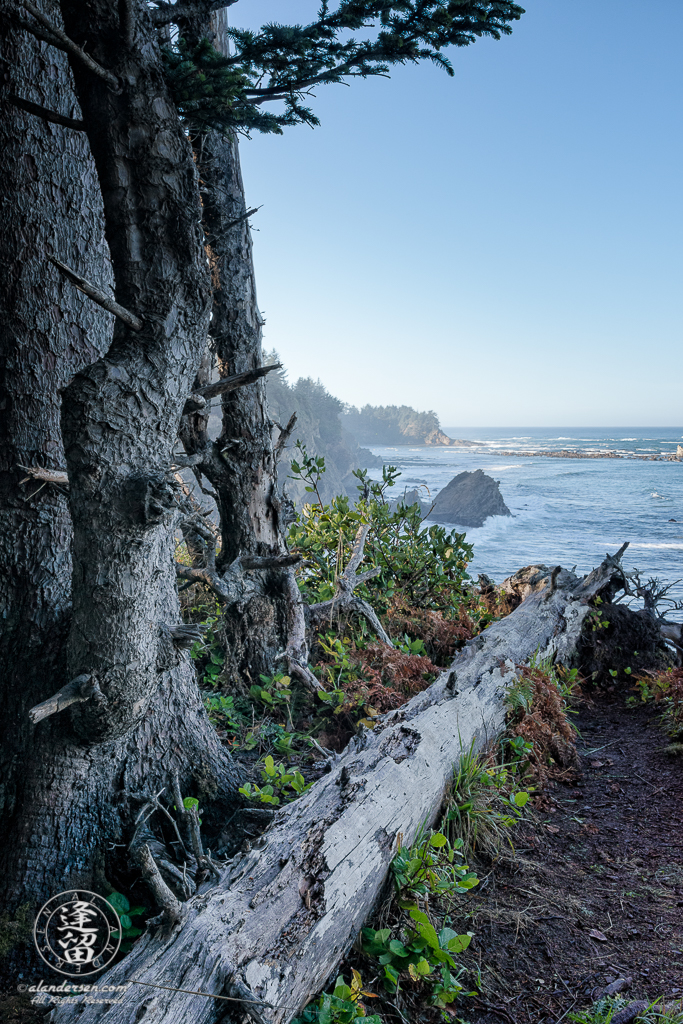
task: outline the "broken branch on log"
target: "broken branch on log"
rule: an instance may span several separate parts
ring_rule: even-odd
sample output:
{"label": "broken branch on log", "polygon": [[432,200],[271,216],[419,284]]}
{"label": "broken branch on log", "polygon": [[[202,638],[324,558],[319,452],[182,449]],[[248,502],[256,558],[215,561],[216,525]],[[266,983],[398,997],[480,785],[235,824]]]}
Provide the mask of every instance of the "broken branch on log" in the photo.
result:
{"label": "broken branch on log", "polygon": [[[182,415],[188,415],[205,407],[207,400],[232,391],[244,386],[254,383],[273,370],[281,368],[282,364],[278,363],[255,368],[255,369],[231,376],[197,389],[186,401]],[[204,401],[200,406],[196,400],[197,396]]]}
{"label": "broken branch on log", "polygon": [[237,597],[226,581],[222,578],[218,572],[212,571],[208,568],[197,568],[185,566],[176,562],[176,573],[177,577],[196,583],[201,583],[210,588],[220,600],[229,602]]}
{"label": "broken branch on log", "polygon": [[50,261],[81,291],[107,311],[113,313],[132,330],[139,331],[143,329],[143,321],[118,303],[99,288],[88,281],[65,264],[56,258],[51,256]]}
{"label": "broken branch on log", "polygon": [[177,774],[173,778],[173,792],[176,809],[185,827],[190,839],[194,856],[197,866],[196,881],[199,885],[210,872],[220,879],[220,874],[210,857],[206,855],[203,849],[200,830],[200,824],[196,806],[186,807],[181,792],[179,778]]}
{"label": "broken branch on log", "polygon": [[[70,54],[78,60],[89,70],[102,79],[113,89],[118,92],[120,88],[120,83],[117,77],[100,65],[74,42],[70,37],[57,26],[29,0],[20,0],[21,5],[47,30],[48,36],[53,37],[46,39],[43,34],[39,37]],[[34,32],[34,28],[30,23],[24,22],[23,26],[29,31]]]}
{"label": "broken branch on log", "polygon": [[28,713],[31,722],[35,724],[47,717],[59,712],[72,704],[86,701],[97,693],[101,693],[96,679],[90,675],[84,674],[77,677],[68,683],[47,700],[31,708]]}
{"label": "broken branch on log", "polygon": [[[255,858],[253,851],[227,868],[218,885],[202,888],[187,905],[184,927],[166,941],[146,934],[106,977],[106,984],[124,984],[128,979],[172,986],[181,975],[185,989],[220,993],[226,977],[239,970],[254,995],[275,1007],[265,1013],[270,1024],[286,1024],[295,1013],[284,1006],[302,1007],[323,986],[357,936],[382,891],[395,852],[396,836],[401,831],[405,847],[413,842],[420,828],[437,821],[454,767],[463,753],[492,741],[504,727],[506,690],[517,677],[518,667],[536,655],[572,665],[590,608],[585,595],[604,593],[619,582],[620,568],[606,562],[584,581],[567,572],[558,573],[556,589],[548,596],[549,570],[545,571],[545,586],[529,595],[515,610],[469,642],[433,685],[353,740],[331,768],[300,799],[278,811]],[[200,997],[168,991],[154,1005],[154,1024],[178,1024],[179,1020],[209,1021]],[[143,993],[130,986],[117,1003],[106,1008],[107,1024],[125,1024],[142,1016]],[[78,1010],[62,1005],[53,1011],[53,1024],[72,1024]],[[104,1010],[87,1004],[78,1018],[79,1024],[101,1022]]]}
{"label": "broken branch on log", "polygon": [[85,122],[57,113],[23,98],[13,93],[8,93],[7,98],[14,105],[33,115],[37,116],[48,122],[79,131],[85,131]]}
{"label": "broken branch on log", "polygon": [[130,794],[131,799],[142,802],[148,807],[153,807],[160,812],[170,821],[171,825],[174,830],[177,837],[177,842],[186,858],[188,858],[187,851],[176,822],[173,817],[164,805],[160,802],[159,798],[164,791],[163,788],[159,793],[150,798],[143,794],[135,793]]}

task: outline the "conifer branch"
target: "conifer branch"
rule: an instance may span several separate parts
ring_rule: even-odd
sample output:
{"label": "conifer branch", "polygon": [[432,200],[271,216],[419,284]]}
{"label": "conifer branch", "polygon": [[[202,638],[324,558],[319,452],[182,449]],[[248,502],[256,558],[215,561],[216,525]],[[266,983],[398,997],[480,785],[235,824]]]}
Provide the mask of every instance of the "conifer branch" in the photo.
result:
{"label": "conifer branch", "polygon": [[85,131],[85,122],[52,111],[44,107],[18,96],[13,93],[8,93],[7,98],[13,105],[22,109],[29,113],[39,117],[48,122],[79,131]]}
{"label": "conifer branch", "polygon": [[29,0],[20,0],[21,4],[47,31],[48,37],[44,34],[37,32],[32,24],[22,19],[22,27],[55,46],[70,54],[77,59],[90,71],[105,81],[113,89],[118,92],[120,88],[119,79],[99,64],[83,50],[64,32],[45,15]]}
{"label": "conifer branch", "polygon": [[50,261],[80,290],[104,309],[114,314],[133,330],[140,331],[143,326],[143,321],[118,303],[98,287],[92,284],[65,264],[54,257],[49,257]]}

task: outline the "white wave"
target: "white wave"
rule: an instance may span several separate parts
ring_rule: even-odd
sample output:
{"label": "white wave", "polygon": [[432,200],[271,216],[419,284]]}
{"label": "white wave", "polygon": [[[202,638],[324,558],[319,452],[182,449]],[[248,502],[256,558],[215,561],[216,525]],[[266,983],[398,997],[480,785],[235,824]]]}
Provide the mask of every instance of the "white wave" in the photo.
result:
{"label": "white wave", "polygon": [[658,549],[668,549],[683,550],[683,543],[631,543],[629,548]]}
{"label": "white wave", "polygon": [[[626,437],[624,438],[620,438],[621,441],[637,441],[638,439],[639,438],[631,437]],[[672,442],[670,443],[674,443],[676,442]]]}
{"label": "white wave", "polygon": [[657,492],[651,492],[651,497],[656,498],[658,498],[664,500],[669,500],[667,497],[662,495]]}
{"label": "white wave", "polygon": [[513,465],[491,466],[487,466],[486,469],[487,472],[495,472],[507,470],[512,469],[519,469],[524,468],[519,464],[515,464]]}

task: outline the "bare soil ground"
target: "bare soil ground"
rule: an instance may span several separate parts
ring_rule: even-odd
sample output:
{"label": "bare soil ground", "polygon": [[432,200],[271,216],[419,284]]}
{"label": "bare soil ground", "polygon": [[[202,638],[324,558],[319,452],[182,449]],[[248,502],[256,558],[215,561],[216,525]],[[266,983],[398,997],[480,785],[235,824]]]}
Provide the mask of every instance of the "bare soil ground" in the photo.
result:
{"label": "bare soil ground", "polygon": [[620,978],[632,978],[627,997],[652,1001],[661,996],[679,1000],[683,994],[683,759],[662,752],[667,738],[656,725],[649,707],[626,708],[623,692],[599,697],[574,720],[580,732],[581,781],[553,790],[549,807],[521,826],[515,838],[515,850],[499,860],[480,887],[471,892],[469,929],[476,935],[462,959],[470,969],[469,980],[475,982],[480,971],[480,997],[461,1003],[454,1014],[475,1024],[506,1020],[512,1024],[558,1023],[567,1014],[590,1004],[600,989]]}

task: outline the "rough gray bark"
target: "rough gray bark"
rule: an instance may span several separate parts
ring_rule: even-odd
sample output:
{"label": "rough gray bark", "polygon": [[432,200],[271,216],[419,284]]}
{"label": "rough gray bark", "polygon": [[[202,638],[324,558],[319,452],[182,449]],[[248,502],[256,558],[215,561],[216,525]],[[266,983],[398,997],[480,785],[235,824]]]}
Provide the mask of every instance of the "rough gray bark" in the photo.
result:
{"label": "rough gray bark", "polygon": [[62,7],[67,33],[121,81],[120,93],[74,61],[73,72],[102,191],[106,232],[112,257],[116,301],[144,321],[137,333],[117,318],[108,355],[77,375],[63,393],[62,426],[70,485],[69,499],[74,529],[74,568],[73,619],[68,652],[69,675],[95,675],[104,698],[76,705],[72,717],[77,731],[91,742],[125,734],[154,703],[159,672],[171,668],[175,659],[164,643],[161,614],[180,620],[179,611],[167,598],[176,589],[172,559],[174,492],[169,473],[181,413],[205,347],[209,318],[210,282],[204,260],[196,175],[191,151],[166,85],[153,31],[140,10],[128,44],[120,31],[117,10],[106,2],[83,4],[63,1]]}
{"label": "rough gray bark", "polygon": [[[205,345],[209,294],[193,156],[165,88],[152,28],[143,21],[133,26],[133,39],[118,31],[116,4],[62,5],[69,32],[125,81],[119,94],[76,65],[88,135],[46,122],[3,100],[1,139],[3,228],[0,255],[3,282],[0,489],[0,588],[3,664],[0,694],[3,702],[1,884],[4,908],[41,901],[71,884],[104,890],[112,865],[125,866],[125,847],[137,810],[130,795],[151,786],[156,792],[178,775],[185,793],[224,801],[236,788],[236,772],[204,711],[188,656],[173,632],[179,618],[172,554],[173,513],[166,475],[180,416]],[[80,115],[65,54],[2,20],[4,71],[13,91],[57,112]],[[112,281],[102,223],[104,209],[113,257],[116,299],[145,320],[138,334],[118,321],[112,338],[112,318],[73,287],[48,260],[55,256],[107,291]],[[82,675],[98,683],[91,697],[34,722],[28,712]],[[61,471],[68,463],[70,516],[65,493],[47,483],[36,500],[24,500],[42,485],[38,478],[21,487],[25,466]],[[72,520],[74,527],[74,610],[70,609]],[[60,25],[59,5],[45,0],[43,10]],[[60,391],[65,448],[60,431]]]}
{"label": "rough gray bark", "polygon": [[[45,788],[44,768],[54,757],[69,758],[53,729],[36,730],[27,717],[27,709],[58,686],[65,670],[64,649],[71,608],[71,526],[65,493],[34,478],[21,485],[26,475],[20,466],[36,466],[52,472],[64,466],[59,391],[81,367],[95,360],[109,346],[112,318],[74,290],[48,261],[57,252],[107,284],[111,279],[97,176],[85,136],[26,112],[10,99],[9,93],[64,115],[79,114],[66,55],[0,18],[4,88],[0,93],[0,292],[2,307],[0,322],[0,626],[2,641],[0,751],[0,809],[4,824],[0,850],[0,888],[3,906],[13,908],[22,889],[43,891],[39,850],[55,822],[54,810],[44,808],[46,819],[37,827],[36,807]],[[53,18],[60,18],[57,2],[45,0],[40,7]],[[54,868],[58,875],[64,866],[57,855]]]}
{"label": "rough gray bark", "polygon": [[582,581],[558,567],[535,581],[531,592],[515,611],[472,640],[434,684],[401,708],[385,716],[375,731],[356,737],[309,792],[293,804],[280,810],[258,847],[236,857],[225,869],[218,885],[208,885],[186,905],[184,920],[170,938],[151,931],[105,979],[107,984],[133,983],[116,1006],[56,1009],[53,1024],[64,1024],[77,1018],[83,1024],[107,1019],[107,1024],[122,1024],[143,1017],[150,1024],[211,1024],[224,1012],[224,1005],[203,996],[162,989],[153,986],[230,995],[246,984],[252,997],[273,1005],[256,1008],[263,1020],[284,1024],[322,987],[356,937],[382,890],[394,852],[397,832],[410,844],[421,824],[437,819],[453,768],[462,752],[493,740],[503,727],[505,689],[516,677],[516,667],[538,652],[568,664],[573,660],[592,596],[611,589],[621,570],[609,559]]}

